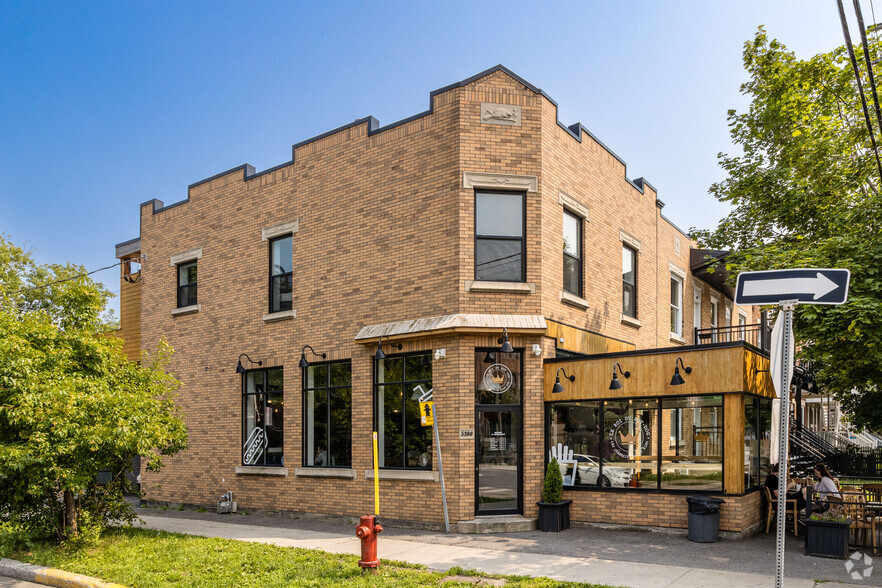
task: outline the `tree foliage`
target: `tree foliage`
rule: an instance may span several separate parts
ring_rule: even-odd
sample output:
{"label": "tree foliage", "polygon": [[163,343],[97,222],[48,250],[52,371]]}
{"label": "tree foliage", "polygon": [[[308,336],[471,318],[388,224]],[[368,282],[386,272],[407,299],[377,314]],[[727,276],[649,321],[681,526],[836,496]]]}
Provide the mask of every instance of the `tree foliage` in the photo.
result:
{"label": "tree foliage", "polygon": [[[109,293],[87,277],[70,278],[86,273],[78,266],[39,266],[22,250],[0,236],[0,523],[14,524],[32,534],[69,538],[84,530],[96,531],[112,520],[131,520],[134,516],[122,497],[127,485],[125,474],[135,456],[145,457],[148,469],[162,467],[162,458],[186,447],[186,429],[176,414],[173,393],[179,383],[164,370],[172,349],[162,345],[152,357],[143,356],[140,364],[128,361],[122,353],[121,340],[107,332],[107,322],[101,317]],[[98,472],[109,470],[112,482],[98,484]],[[61,280],[67,280],[46,288],[26,288]]]}
{"label": "tree foliage", "polygon": [[[713,231],[692,231],[702,245],[733,251],[726,264],[733,276],[741,271],[804,267],[834,267],[851,269],[849,299],[844,306],[798,306],[794,315],[794,332],[801,346],[800,357],[815,361],[820,384],[840,399],[855,424],[876,429],[882,428],[882,263],[882,204],[879,175],[853,71],[844,46],[802,61],[760,28],[752,41],[744,43],[743,62],[750,79],[740,89],[751,101],[747,112],[729,111],[728,118],[732,140],[743,151],[738,155],[719,154],[719,160],[728,177],[710,188],[712,195],[733,208]],[[872,42],[871,55],[880,57],[880,44]]]}

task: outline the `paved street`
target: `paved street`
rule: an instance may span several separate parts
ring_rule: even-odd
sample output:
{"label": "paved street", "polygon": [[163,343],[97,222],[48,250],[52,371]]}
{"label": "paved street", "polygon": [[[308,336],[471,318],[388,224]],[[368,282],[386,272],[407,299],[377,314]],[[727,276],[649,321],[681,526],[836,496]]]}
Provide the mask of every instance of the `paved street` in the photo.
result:
{"label": "paved street", "polygon": [[0,576],[0,588],[42,588],[44,585],[18,580],[13,578],[9,578],[4,576]]}

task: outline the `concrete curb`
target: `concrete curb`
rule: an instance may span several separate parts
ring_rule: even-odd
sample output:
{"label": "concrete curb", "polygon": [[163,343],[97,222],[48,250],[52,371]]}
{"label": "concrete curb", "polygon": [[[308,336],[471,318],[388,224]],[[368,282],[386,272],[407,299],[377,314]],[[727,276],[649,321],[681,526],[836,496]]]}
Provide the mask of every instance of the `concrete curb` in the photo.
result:
{"label": "concrete curb", "polygon": [[57,569],[25,563],[3,557],[0,561],[0,576],[12,577],[20,580],[42,584],[59,588],[127,588],[121,584],[110,583],[94,578]]}

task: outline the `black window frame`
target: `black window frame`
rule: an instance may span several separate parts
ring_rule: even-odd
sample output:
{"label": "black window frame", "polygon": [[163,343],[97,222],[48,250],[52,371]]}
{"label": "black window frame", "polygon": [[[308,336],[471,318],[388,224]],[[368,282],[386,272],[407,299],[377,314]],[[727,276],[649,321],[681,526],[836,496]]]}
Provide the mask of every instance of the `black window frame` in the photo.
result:
{"label": "black window frame", "polygon": [[[378,359],[372,358],[373,383],[372,387],[373,405],[373,430],[379,433],[379,417],[378,386],[400,385],[402,389],[401,423],[402,437],[401,445],[402,451],[401,460],[402,466],[378,466],[382,470],[398,470],[431,471],[434,467],[431,457],[428,467],[408,466],[406,453],[407,449],[407,398],[404,392],[408,385],[428,384],[427,390],[433,387],[432,383],[434,378],[434,362],[432,350],[410,352],[386,355],[384,359],[402,359],[402,380],[393,382],[385,381],[381,383],[377,381],[378,373]],[[408,357],[427,356],[432,367],[432,379],[406,380],[406,366]],[[378,459],[384,456],[378,454]]]}
{"label": "black window frame", "polygon": [[[305,368],[301,368],[302,378],[302,431],[303,435],[302,452],[302,467],[315,467],[352,469],[352,363],[351,359],[345,359],[311,363]],[[349,388],[350,400],[349,465],[330,465],[330,459],[326,465],[308,465],[307,438],[309,432],[307,428],[307,399],[309,390],[315,391],[322,390],[329,395],[335,391]],[[345,364],[349,366],[350,382],[348,386],[331,386],[331,367],[335,364]],[[327,366],[326,384],[322,386],[307,387],[307,371],[310,367]],[[327,409],[325,417],[327,437],[325,441],[326,452],[330,458],[331,447],[330,441],[332,436],[331,427],[331,407],[330,398],[326,401]]]}
{"label": "black window frame", "polygon": [[[631,318],[637,319],[638,314],[637,297],[637,272],[638,268],[637,266],[638,258],[636,249],[627,244],[622,244],[623,250],[628,250],[631,254],[633,262],[633,273],[634,275],[633,284],[629,284],[625,279],[625,275],[623,271],[623,299],[622,314]],[[632,302],[633,314],[628,314],[626,311],[624,301],[626,292],[628,292],[630,287]]]}
{"label": "black window frame", "polygon": [[[474,244],[474,279],[477,281],[498,281],[516,283],[526,282],[526,220],[527,212],[526,199],[527,191],[475,189],[474,194],[474,201],[473,230],[475,235]],[[520,195],[522,202],[522,218],[521,237],[502,236],[486,235],[478,234],[477,228],[478,218],[478,194],[493,194],[510,196],[515,195]],[[478,260],[478,240],[492,240],[501,241],[520,242],[520,251],[521,259],[520,278],[516,280],[483,280],[479,277]]]}
{"label": "black window frame", "polygon": [[[598,403],[602,416],[608,402],[647,401],[657,401],[656,405],[658,429],[655,442],[657,455],[655,461],[656,471],[661,472],[663,457],[663,438],[662,431],[665,403],[677,399],[697,397],[720,397],[719,426],[723,432],[720,440],[721,490],[701,490],[701,494],[716,495],[727,495],[725,483],[726,462],[725,445],[725,408],[731,394],[699,394],[691,394],[660,396],[640,396],[616,398],[578,398],[556,401],[545,401],[544,417],[545,427],[544,435],[545,457],[545,468],[547,468],[551,447],[551,433],[549,425],[553,417],[552,409],[555,404],[585,402]],[[635,488],[629,487],[609,487],[598,485],[582,485],[566,486],[564,490],[589,491],[620,492],[626,493],[645,492],[669,494],[696,494],[696,489],[686,489],[662,488],[662,476],[658,476],[653,486],[643,485]],[[597,457],[599,457],[597,481],[602,479],[604,467],[608,462],[604,459],[601,451]],[[745,488],[745,493],[749,490]]]}
{"label": "black window frame", "polygon": [[[563,214],[571,217],[577,221],[577,250],[578,258],[567,253],[565,248],[563,252],[564,269],[563,290],[567,292],[582,298],[584,292],[583,249],[582,245],[583,239],[583,228],[584,218],[569,209],[563,208]],[[567,258],[574,260],[577,271],[577,293],[566,288],[566,279],[565,271]]]}
{"label": "black window frame", "polygon": [[[293,233],[276,236],[268,240],[269,274],[269,283],[268,300],[269,304],[268,313],[273,313],[289,311],[293,309]],[[285,239],[291,239],[292,243],[292,258],[291,263],[292,271],[278,274],[273,274],[273,243]],[[288,304],[288,308],[282,308],[283,304],[281,300],[279,302],[279,309],[274,310],[274,300],[273,296],[274,288],[274,281],[285,277],[290,277],[291,281],[291,291],[292,299]]]}
{"label": "black window frame", "polygon": [[[283,406],[285,394],[284,366],[274,366],[247,370],[241,374],[241,397],[242,401],[241,412],[240,464],[244,467],[284,467],[285,444],[284,439],[285,428],[284,423],[284,411],[282,415],[281,433],[282,439],[282,451],[279,464],[266,463],[268,452],[264,451],[262,464],[248,464],[244,463],[245,444],[247,440],[246,425],[246,411],[244,405],[247,396],[265,396],[261,407],[265,414],[267,399],[270,393],[281,395]],[[264,372],[264,387],[262,391],[251,393],[247,392],[247,379],[250,373]],[[276,370],[282,372],[282,390],[268,390],[269,372]],[[264,433],[268,438],[266,431],[267,424],[263,423]]]}
{"label": "black window frame", "polygon": [[[198,303],[198,260],[194,259],[176,264],[176,271],[177,293],[176,308],[183,308],[194,305]],[[189,265],[197,266],[197,280],[191,284],[181,285],[181,270],[186,266],[191,266]],[[181,304],[184,299],[183,292],[191,288],[196,291],[195,292],[196,301],[191,304]]]}

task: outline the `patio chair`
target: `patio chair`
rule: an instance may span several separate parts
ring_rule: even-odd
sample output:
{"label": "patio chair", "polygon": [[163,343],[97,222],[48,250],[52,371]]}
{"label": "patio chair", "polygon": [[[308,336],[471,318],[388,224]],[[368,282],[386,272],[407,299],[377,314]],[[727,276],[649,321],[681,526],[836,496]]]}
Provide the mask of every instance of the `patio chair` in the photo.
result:
{"label": "patio chair", "polygon": [[874,483],[872,484],[866,484],[863,486],[863,490],[869,502],[882,502],[882,484]]}
{"label": "patio chair", "polygon": [[[767,509],[766,532],[768,534],[772,520],[775,516],[778,500],[773,497],[770,490],[766,485],[763,488],[767,502]],[[792,515],[793,523],[794,535],[797,535],[798,513],[796,500],[787,498],[785,507],[786,511],[786,515]]]}
{"label": "patio chair", "polygon": [[846,517],[852,519],[850,529],[854,531],[855,544],[859,543],[859,534],[862,534],[863,538],[861,545],[867,545],[867,534],[869,531],[871,538],[871,542],[874,554],[877,552],[876,537],[876,518],[868,510],[862,495],[858,496],[852,495],[846,498],[843,502],[843,510]]}

